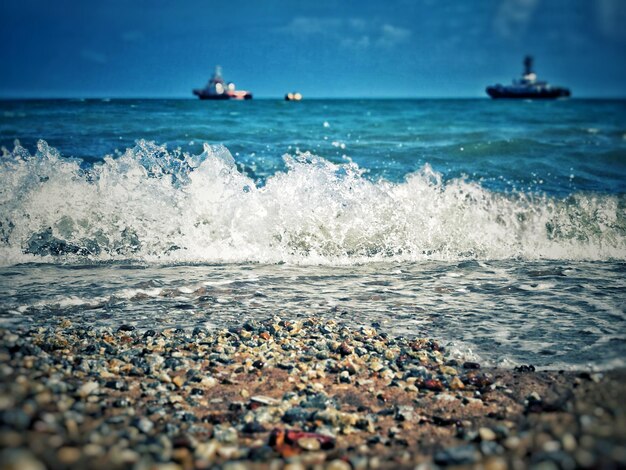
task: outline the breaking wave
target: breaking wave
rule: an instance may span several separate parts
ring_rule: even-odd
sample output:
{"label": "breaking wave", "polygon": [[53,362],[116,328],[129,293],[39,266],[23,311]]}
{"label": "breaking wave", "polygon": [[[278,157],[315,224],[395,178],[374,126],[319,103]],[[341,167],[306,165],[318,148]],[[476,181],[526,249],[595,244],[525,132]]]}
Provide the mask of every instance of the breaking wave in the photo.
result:
{"label": "breaking wave", "polygon": [[234,262],[351,264],[375,261],[400,261],[480,259],[626,259],[626,196],[580,193],[561,199],[530,193],[504,194],[488,190],[466,179],[445,180],[427,164],[418,172],[407,175],[404,182],[374,181],[363,176],[365,171],[353,163],[336,164],[309,153],[284,157],[287,170],[273,175],[262,186],[240,171],[226,147],[205,145],[202,154],[191,155],[142,140],[118,158],[108,157],[86,169],[80,161],[63,158],[43,140],[34,156],[20,146],[2,156],[0,167],[0,264],[8,265],[25,262],[71,262],[133,260],[145,262]]}

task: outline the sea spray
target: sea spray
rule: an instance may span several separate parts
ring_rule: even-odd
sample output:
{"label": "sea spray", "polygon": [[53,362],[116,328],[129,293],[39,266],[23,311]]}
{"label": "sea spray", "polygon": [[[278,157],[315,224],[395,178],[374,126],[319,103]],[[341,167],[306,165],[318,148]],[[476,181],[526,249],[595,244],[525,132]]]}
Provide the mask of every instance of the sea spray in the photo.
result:
{"label": "sea spray", "polygon": [[245,262],[323,264],[349,264],[382,261],[532,259],[594,260],[626,259],[626,205],[624,195],[576,193],[563,199],[530,192],[499,193],[463,178],[445,180],[427,164],[398,183],[368,178],[366,171],[353,162],[337,164],[310,153],[283,156],[287,170],[270,175],[262,185],[239,170],[227,147],[206,145],[197,156],[141,140],[117,158],[109,156],[90,166],[79,160],[64,158],[44,141],[39,142],[34,156],[18,145],[0,161],[0,261],[4,266],[27,261],[70,262],[124,260],[147,262]]}

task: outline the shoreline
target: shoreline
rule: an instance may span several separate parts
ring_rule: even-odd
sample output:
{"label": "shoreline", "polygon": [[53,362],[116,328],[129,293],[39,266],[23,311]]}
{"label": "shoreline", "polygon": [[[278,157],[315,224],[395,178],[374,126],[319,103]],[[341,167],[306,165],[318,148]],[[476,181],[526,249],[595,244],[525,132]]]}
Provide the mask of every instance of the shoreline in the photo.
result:
{"label": "shoreline", "polygon": [[318,468],[341,469],[440,467],[524,468],[536,465],[546,468],[616,468],[626,465],[626,406],[620,398],[626,396],[626,368],[599,372],[482,368],[480,364],[452,359],[435,340],[392,337],[371,327],[349,328],[330,320],[285,321],[275,317],[223,330],[137,330],[128,324],[111,331],[65,320],[50,328],[0,330],[0,463],[0,468],[133,468],[137,469],[248,468]]}

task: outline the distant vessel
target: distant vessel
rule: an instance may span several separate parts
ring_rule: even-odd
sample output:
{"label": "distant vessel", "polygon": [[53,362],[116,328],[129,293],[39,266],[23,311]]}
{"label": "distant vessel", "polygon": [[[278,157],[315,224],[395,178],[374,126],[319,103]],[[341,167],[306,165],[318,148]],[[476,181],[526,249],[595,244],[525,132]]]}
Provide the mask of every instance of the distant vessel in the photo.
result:
{"label": "distant vessel", "polygon": [[227,100],[231,99],[238,100],[247,100],[252,99],[252,93],[244,90],[236,90],[235,84],[231,82],[226,83],[223,78],[221,72],[221,68],[218,64],[213,75],[210,79],[205,88],[201,89],[194,89],[193,94],[197,95],[202,100]]}
{"label": "distant vessel", "polygon": [[297,92],[290,92],[285,95],[285,100],[288,101],[299,101],[303,98],[301,93]]}
{"label": "distant vessel", "polygon": [[532,71],[533,59],[531,56],[526,56],[524,63],[524,73],[521,79],[513,80],[512,85],[503,85],[499,84],[487,87],[486,92],[493,99],[504,98],[535,99],[552,99],[572,96],[568,88],[552,86],[547,82],[543,81],[538,81],[536,74]]}

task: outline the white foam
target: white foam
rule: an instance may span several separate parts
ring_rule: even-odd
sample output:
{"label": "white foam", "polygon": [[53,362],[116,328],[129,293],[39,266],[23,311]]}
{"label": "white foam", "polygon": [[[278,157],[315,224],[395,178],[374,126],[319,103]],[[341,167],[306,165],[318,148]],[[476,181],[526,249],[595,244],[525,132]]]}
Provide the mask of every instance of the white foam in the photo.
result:
{"label": "white foam", "polygon": [[42,140],[33,156],[17,145],[10,156],[3,158],[0,168],[0,264],[7,265],[30,261],[58,261],[58,256],[25,253],[33,236],[51,228],[54,239],[82,249],[82,254],[66,254],[61,260],[137,260],[145,262],[279,262],[323,264],[349,264],[381,261],[530,259],[626,259],[626,221],[623,196],[576,194],[564,200],[521,193],[512,196],[493,192],[462,178],[444,182],[441,175],[427,165],[401,183],[368,180],[355,163],[335,164],[314,155],[285,156],[287,171],[273,174],[262,188],[238,170],[227,148],[206,146],[202,155],[186,155],[143,140],[118,158],[107,157],[87,172],[75,161],[62,158]]}

